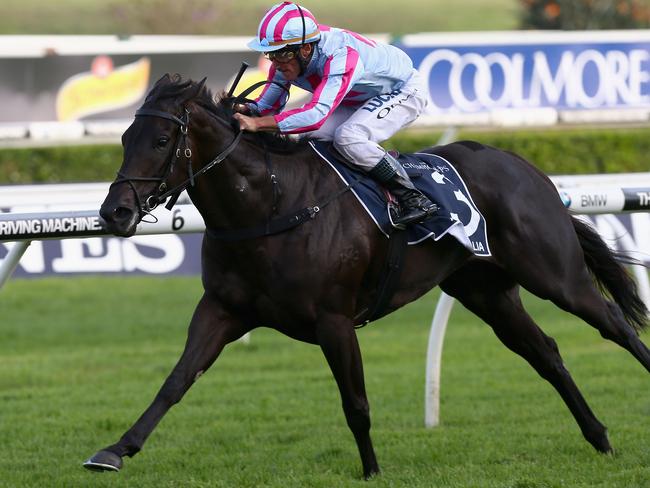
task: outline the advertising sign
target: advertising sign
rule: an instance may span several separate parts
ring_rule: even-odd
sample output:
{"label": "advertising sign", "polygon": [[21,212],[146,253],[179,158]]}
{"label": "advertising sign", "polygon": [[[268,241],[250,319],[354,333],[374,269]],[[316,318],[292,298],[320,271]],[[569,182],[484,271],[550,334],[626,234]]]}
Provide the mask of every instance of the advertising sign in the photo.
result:
{"label": "advertising sign", "polygon": [[599,117],[607,117],[606,111],[616,111],[621,118],[621,111],[633,109],[636,117],[647,121],[650,110],[650,31],[603,31],[601,32],[487,33],[459,35],[419,35],[405,36],[397,45],[407,52],[427,82],[429,93],[428,116],[458,115],[468,120],[479,114],[502,113],[527,113],[551,119],[591,110]]}
{"label": "advertising sign", "polygon": [[[213,38],[197,39],[185,43],[181,37],[174,42],[152,39],[131,41],[118,39],[97,41],[92,36],[87,40],[80,36],[74,44],[61,41],[63,47],[46,49],[39,53],[26,50],[23,54],[18,43],[3,56],[3,41],[0,37],[0,98],[3,108],[0,112],[0,123],[61,122],[100,120],[131,119],[135,110],[141,105],[148,90],[152,84],[166,73],[179,73],[186,79],[200,80],[207,76],[207,86],[216,94],[223,90],[243,61],[256,66],[259,55],[247,49],[243,40],[234,42],[225,38],[221,44]],[[57,36],[51,36],[52,41],[56,47]],[[179,51],[179,45],[187,51]]]}
{"label": "advertising sign", "polygon": [[[112,273],[129,274],[196,274],[200,272],[200,253],[202,232],[205,227],[203,220],[196,208],[187,202],[185,194],[180,196],[179,203],[170,211],[161,206],[152,211],[147,220],[138,225],[137,234],[129,238],[106,237],[105,224],[99,215],[99,203],[44,204],[27,206],[6,205],[0,197],[0,266],[17,241],[31,241],[14,274],[23,277],[52,275]],[[68,188],[68,195],[74,195],[76,186],[80,190],[88,188],[88,196],[94,195],[89,185],[83,184],[59,185]],[[33,190],[39,186],[24,187],[27,194],[31,187],[34,200],[47,199],[50,192]]]}
{"label": "advertising sign", "polygon": [[[426,81],[429,94],[428,112],[421,122],[439,125],[455,124],[524,122],[551,124],[559,122],[647,120],[650,113],[650,30],[622,31],[467,33],[407,35],[393,42],[410,56]],[[197,80],[207,77],[207,86],[216,93],[225,88],[243,60],[252,66],[249,74],[259,79],[265,75],[264,59],[246,47],[247,38],[160,36],[135,36],[132,40],[108,36],[45,36],[28,43],[29,36],[19,42],[0,36],[0,99],[4,107],[0,115],[0,133],[14,134],[6,124],[48,122],[69,123],[102,120],[130,119],[152,83],[166,73],[176,73]],[[291,100],[296,102],[305,94],[299,94]]]}
{"label": "advertising sign", "polygon": [[[126,239],[110,237],[98,237],[75,239],[35,241],[28,247],[13,275],[17,277],[40,277],[50,275],[92,274],[110,274],[159,275],[164,274],[187,275],[200,274],[200,253],[202,234],[166,234],[136,236]],[[16,243],[0,243],[0,263],[14,245]]]}
{"label": "advertising sign", "polygon": [[[202,234],[165,234],[161,235],[138,235],[130,238],[102,237],[56,240],[34,241],[27,250],[13,276],[18,277],[37,277],[49,275],[91,274],[105,273],[112,274],[161,275],[159,274],[191,275],[200,273],[200,255]],[[629,251],[631,247],[637,250],[632,256],[650,265],[650,214],[646,213],[593,215],[590,218],[611,247]],[[0,264],[6,256],[14,243],[0,243]]]}

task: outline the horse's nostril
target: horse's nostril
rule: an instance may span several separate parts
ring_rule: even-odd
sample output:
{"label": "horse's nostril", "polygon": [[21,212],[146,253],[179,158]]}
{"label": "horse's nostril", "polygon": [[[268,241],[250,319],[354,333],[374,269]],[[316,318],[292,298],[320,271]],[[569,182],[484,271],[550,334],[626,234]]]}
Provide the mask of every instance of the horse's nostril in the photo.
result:
{"label": "horse's nostril", "polygon": [[135,232],[135,227],[139,219],[138,220],[137,208],[133,209],[128,206],[114,206],[111,204],[101,206],[99,213],[104,220],[106,230],[115,235],[128,237]]}
{"label": "horse's nostril", "polygon": [[133,215],[133,210],[127,207],[116,207],[113,212],[113,216],[116,221],[122,221],[129,220]]}
{"label": "horse's nostril", "polygon": [[99,212],[101,217],[108,223],[113,222],[115,223],[128,221],[133,217],[134,211],[127,207],[117,207],[113,209],[102,207]]}

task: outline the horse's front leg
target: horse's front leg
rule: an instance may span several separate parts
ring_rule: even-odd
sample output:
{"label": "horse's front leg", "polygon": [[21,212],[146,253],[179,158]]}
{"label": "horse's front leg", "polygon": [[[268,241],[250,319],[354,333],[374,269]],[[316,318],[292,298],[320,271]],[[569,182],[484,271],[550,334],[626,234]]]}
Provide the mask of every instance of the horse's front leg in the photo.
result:
{"label": "horse's front leg", "polygon": [[225,345],[241,337],[246,331],[239,321],[226,312],[217,300],[209,297],[206,292],[201,299],[194,313],[189,329],[186,344],[181,357],[159,391],[152,403],[135,423],[121,438],[117,443],[101,450],[84,463],[85,468],[101,471],[105,470],[118,471],[122,465],[122,457],[126,455],[130,457],[137,453],[158,423],[170,408],[181,400],[183,396],[200,375],[209,368],[221,352]]}
{"label": "horse's front leg", "polygon": [[342,404],[348,425],[354,435],[361,457],[364,477],[367,479],[380,472],[370,437],[370,425],[369,406],[366,394],[361,355],[355,331],[351,320],[347,317],[330,315],[319,322],[317,326],[317,339],[332,371],[338,385],[342,400]]}

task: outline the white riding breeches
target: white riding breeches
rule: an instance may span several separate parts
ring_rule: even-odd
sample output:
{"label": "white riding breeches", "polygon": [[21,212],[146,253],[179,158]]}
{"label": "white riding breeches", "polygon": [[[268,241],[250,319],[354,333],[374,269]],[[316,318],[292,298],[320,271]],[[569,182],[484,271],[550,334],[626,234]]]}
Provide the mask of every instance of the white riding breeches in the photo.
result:
{"label": "white riding breeches", "polygon": [[335,149],[351,162],[367,171],[371,170],[384,156],[386,151],[379,144],[392,136],[397,132],[411,123],[421,114],[427,103],[424,87],[418,70],[413,70],[413,75],[400,89],[374,97],[360,107],[339,106],[318,130],[305,134],[306,138],[328,141],[332,141]]}

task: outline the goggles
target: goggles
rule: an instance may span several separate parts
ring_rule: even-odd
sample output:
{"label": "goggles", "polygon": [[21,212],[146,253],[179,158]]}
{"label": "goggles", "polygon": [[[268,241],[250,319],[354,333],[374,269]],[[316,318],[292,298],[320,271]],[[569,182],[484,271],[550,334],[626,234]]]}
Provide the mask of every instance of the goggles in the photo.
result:
{"label": "goggles", "polygon": [[271,61],[275,61],[281,63],[286,63],[297,57],[298,49],[280,49],[282,50],[268,52],[264,53],[265,57]]}

